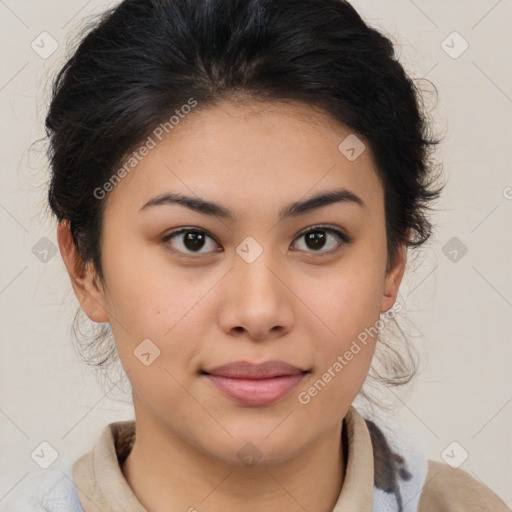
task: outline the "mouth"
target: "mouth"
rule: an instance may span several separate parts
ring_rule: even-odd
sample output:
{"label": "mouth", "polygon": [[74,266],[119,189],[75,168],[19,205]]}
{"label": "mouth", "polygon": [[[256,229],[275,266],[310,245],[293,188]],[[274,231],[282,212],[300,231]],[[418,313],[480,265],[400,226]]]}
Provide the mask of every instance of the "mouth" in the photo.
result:
{"label": "mouth", "polygon": [[271,361],[264,363],[256,364],[245,361],[241,361],[220,366],[208,371],[204,370],[200,372],[217,389],[238,403],[249,406],[264,406],[273,404],[282,399],[298,386],[309,371],[300,368],[280,361]]}

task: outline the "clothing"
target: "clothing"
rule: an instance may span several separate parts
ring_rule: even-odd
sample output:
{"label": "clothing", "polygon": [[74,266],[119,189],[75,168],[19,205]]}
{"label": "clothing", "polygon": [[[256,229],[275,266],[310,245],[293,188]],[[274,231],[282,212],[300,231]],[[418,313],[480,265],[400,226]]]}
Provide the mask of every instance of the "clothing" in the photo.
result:
{"label": "clothing", "polygon": [[[352,405],[345,416],[342,432],[344,448],[347,458],[344,483],[333,512],[474,512],[478,511],[511,512],[510,508],[488,488],[461,469],[453,469],[445,464],[426,459],[414,446],[404,441],[403,436],[384,431],[373,422],[364,419]],[[135,421],[123,421],[109,424],[104,429],[95,447],[66,468],[50,470],[32,481],[24,490],[8,503],[7,512],[148,512],[137,499],[125,479],[120,467],[132,448],[135,437]]]}

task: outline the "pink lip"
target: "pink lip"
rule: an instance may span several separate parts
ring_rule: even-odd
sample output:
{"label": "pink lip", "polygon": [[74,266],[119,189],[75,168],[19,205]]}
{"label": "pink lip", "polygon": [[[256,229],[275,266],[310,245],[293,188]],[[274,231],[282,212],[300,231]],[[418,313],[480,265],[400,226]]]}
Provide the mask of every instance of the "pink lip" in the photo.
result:
{"label": "pink lip", "polygon": [[206,376],[213,384],[227,395],[240,403],[252,406],[262,406],[272,404],[286,395],[300,383],[306,372],[299,368],[280,361],[271,361],[260,364],[256,364],[244,361],[223,365],[207,372]]}

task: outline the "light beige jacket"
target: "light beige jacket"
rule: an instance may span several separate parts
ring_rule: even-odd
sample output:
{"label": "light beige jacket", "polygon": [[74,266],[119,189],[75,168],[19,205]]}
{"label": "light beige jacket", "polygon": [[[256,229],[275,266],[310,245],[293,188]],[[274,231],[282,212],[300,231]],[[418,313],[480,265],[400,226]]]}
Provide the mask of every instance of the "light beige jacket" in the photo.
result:
{"label": "light beige jacket", "polygon": [[[77,460],[72,467],[73,477],[79,499],[84,512],[119,512],[123,511],[138,512],[148,512],[137,499],[124,477],[119,464],[126,458],[133,444],[135,433],[135,421],[125,421],[107,424],[95,448]],[[348,456],[343,486],[332,512],[372,512],[373,492],[383,475],[376,475],[375,467],[382,468],[382,449],[378,445],[380,441],[371,427],[353,406],[344,418]],[[416,501],[418,512],[475,512],[480,511],[507,512],[511,511],[502,500],[487,487],[460,468],[454,469],[443,463],[428,460],[426,474]]]}

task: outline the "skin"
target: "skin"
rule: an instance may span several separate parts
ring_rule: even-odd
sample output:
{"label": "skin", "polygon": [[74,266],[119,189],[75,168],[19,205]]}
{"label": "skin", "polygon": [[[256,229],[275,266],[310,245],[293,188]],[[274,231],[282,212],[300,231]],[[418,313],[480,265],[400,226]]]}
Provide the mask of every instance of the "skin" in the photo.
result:
{"label": "skin", "polygon": [[[369,337],[367,345],[305,406],[298,401],[298,394],[308,389],[350,347],[353,340],[394,305],[405,267],[405,247],[401,247],[397,260],[386,273],[387,262],[383,191],[369,147],[354,161],[349,161],[337,148],[351,130],[307,105],[292,103],[259,103],[230,100],[189,114],[108,194],[101,243],[105,282],[94,286],[95,271],[88,265],[83,272],[73,273],[78,257],[65,221],[57,228],[60,250],[82,308],[92,321],[111,324],[120,360],[132,386],[137,429],[136,443],[121,470],[140,502],[151,512],[192,509],[212,512],[240,509],[246,510],[331,512],[345,480],[341,439],[342,421],[367,376],[377,339]],[[257,407],[244,406],[227,397],[202,376],[199,370],[238,360],[258,362],[278,359],[311,371],[293,392],[272,405]],[[216,202],[235,211],[234,221],[195,212],[179,205],[159,205],[139,211],[148,200],[166,192],[183,193]],[[349,202],[335,203],[296,217],[278,220],[278,211],[290,203],[343,187],[362,198],[364,206]],[[340,230],[354,238],[348,245],[332,234],[318,250],[306,243],[303,231],[319,223]],[[179,227],[199,228],[211,235],[195,255],[181,236],[163,243],[164,234]],[[134,349],[147,337],[160,349],[160,355],[147,367],[134,354]],[[262,255],[248,264],[235,250],[248,235],[264,249]],[[247,468],[236,455],[248,441],[254,444],[263,458],[255,465]]]}

